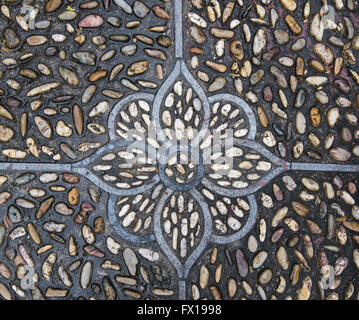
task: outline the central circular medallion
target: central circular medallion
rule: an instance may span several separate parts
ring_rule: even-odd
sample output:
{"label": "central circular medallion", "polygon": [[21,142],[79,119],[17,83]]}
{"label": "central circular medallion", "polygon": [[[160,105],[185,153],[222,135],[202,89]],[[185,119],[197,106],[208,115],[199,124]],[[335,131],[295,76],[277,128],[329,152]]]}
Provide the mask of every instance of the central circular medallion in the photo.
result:
{"label": "central circular medallion", "polygon": [[183,147],[179,146],[168,150],[166,154],[162,156],[159,165],[159,174],[164,184],[174,191],[188,191],[197,186],[200,182],[204,174],[204,167],[201,154],[193,154],[190,147]]}

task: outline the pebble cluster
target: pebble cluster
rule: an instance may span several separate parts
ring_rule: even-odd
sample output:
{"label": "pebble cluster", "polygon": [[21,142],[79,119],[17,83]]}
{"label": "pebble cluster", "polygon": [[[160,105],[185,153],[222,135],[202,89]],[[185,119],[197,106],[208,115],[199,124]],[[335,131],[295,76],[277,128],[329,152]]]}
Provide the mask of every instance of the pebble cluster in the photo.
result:
{"label": "pebble cluster", "polygon": [[[0,162],[74,163],[88,157],[109,142],[107,120],[112,109],[120,99],[134,93],[156,94],[175,64],[174,0],[22,0],[3,0],[0,9]],[[235,0],[191,0],[183,2],[184,62],[207,96],[222,93],[231,93],[247,101],[253,110],[257,121],[257,142],[281,159],[288,161],[340,164],[359,164],[359,71],[356,62],[359,50],[358,4],[352,0]],[[109,195],[85,177],[69,172],[31,172],[25,168],[23,172],[0,171],[0,299],[10,300],[27,299],[178,299],[178,275],[158,244],[134,244],[121,238],[110,223],[107,216]],[[187,278],[186,295],[187,299],[328,299],[359,299],[359,208],[358,175],[354,173],[291,172],[277,176],[254,195],[259,208],[255,226],[242,240],[226,245],[210,244],[191,269]],[[193,138],[205,123],[213,133],[232,128],[235,138],[247,138],[250,127],[248,116],[231,101],[218,101],[210,105],[211,115],[207,117],[198,90],[181,77],[168,89],[160,106],[159,121],[167,139]],[[200,243],[205,231],[205,219],[198,199],[188,192],[176,191],[165,202],[160,217],[163,235],[171,251],[184,263]],[[89,167],[99,180],[114,188],[128,189],[145,185],[160,171],[158,163],[138,149],[130,152],[124,147],[117,147],[95,159]],[[233,158],[232,169],[216,163],[205,167],[206,178],[218,187],[243,190],[257,182],[276,166],[271,161],[250,146],[235,146],[211,156]],[[152,237],[155,207],[169,185],[161,181],[142,194],[115,197],[115,215],[121,228],[138,237]],[[247,197],[225,197],[199,183],[198,191],[207,204],[212,218],[212,233],[216,236],[230,236],[241,230],[247,221],[251,207]],[[131,129],[136,130],[135,140],[141,140],[150,130],[153,100],[142,98],[126,104],[116,117],[113,129],[118,139],[126,140]],[[197,178],[198,164],[179,165],[170,157],[163,172],[174,184],[185,185]],[[146,142],[154,148],[160,148],[159,140],[146,138]],[[200,142],[203,153],[211,142],[211,137]],[[326,286],[323,280],[331,277],[332,281]],[[141,161],[131,163],[135,157]]]}
{"label": "pebble cluster", "polygon": [[[12,159],[25,159],[30,162],[40,158],[47,161],[78,160],[106,143],[106,122],[108,114],[114,103],[126,94],[146,90],[155,90],[164,78],[164,64],[173,47],[170,15],[167,11],[166,4],[161,1],[148,7],[144,2],[136,1],[130,6],[124,1],[89,1],[81,3],[77,1],[52,0],[43,3],[34,1],[6,1],[1,7],[1,19],[0,24],[2,45],[0,78],[4,86],[0,90],[1,101],[0,108],[0,141],[5,144],[1,151],[1,160]],[[22,137],[21,146],[15,140]],[[150,64],[151,58],[156,63]]]}
{"label": "pebble cluster", "polygon": [[[276,299],[299,300],[316,299],[339,300],[358,299],[358,282],[359,252],[357,248],[359,241],[358,205],[356,184],[359,180],[350,181],[334,173],[326,177],[317,174],[313,177],[302,175],[296,183],[290,175],[275,179],[273,184],[266,187],[257,198],[260,208],[258,223],[254,230],[241,242],[242,246],[216,246],[205,254],[192,276],[197,280],[193,282],[191,291],[193,299],[199,299],[205,296],[211,299]],[[331,272],[333,281],[323,282],[323,278],[328,279]]]}
{"label": "pebble cluster", "polygon": [[[280,156],[287,159],[327,160],[345,162],[351,159],[357,159],[359,155],[357,142],[358,134],[357,126],[358,122],[357,112],[359,97],[357,88],[359,81],[359,74],[356,68],[356,59],[359,47],[359,36],[355,33],[359,22],[356,16],[357,8],[353,1],[331,1],[327,0],[315,1],[219,1],[215,0],[207,1],[187,1],[187,22],[189,37],[185,38],[188,58],[195,75],[210,93],[227,92],[232,85],[234,92],[245,99],[256,109],[259,122],[264,130],[260,138],[265,145],[271,148],[275,146]],[[330,15],[334,10],[334,18]],[[211,54],[207,54],[210,46]]]}

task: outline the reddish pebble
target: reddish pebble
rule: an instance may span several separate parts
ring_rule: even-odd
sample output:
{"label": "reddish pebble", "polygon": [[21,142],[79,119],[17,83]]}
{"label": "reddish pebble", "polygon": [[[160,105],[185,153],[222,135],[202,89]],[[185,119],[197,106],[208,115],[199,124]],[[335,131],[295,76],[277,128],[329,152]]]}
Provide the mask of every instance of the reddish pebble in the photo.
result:
{"label": "reddish pebble", "polygon": [[91,245],[87,245],[83,247],[85,248],[84,249],[89,255],[94,256],[101,258],[103,258],[105,256],[104,253],[95,247]]}
{"label": "reddish pebble", "polygon": [[95,209],[94,206],[89,203],[85,202],[81,205],[81,210],[78,212],[74,218],[74,222],[80,224],[86,223],[88,219],[88,217],[94,210]]}
{"label": "reddish pebble", "polygon": [[263,90],[263,99],[267,102],[271,102],[273,99],[273,94],[270,86],[266,86]]}
{"label": "reddish pebble", "polygon": [[101,16],[94,14],[90,14],[81,20],[78,24],[79,27],[88,28],[96,28],[102,26],[104,22],[103,18]]}
{"label": "reddish pebble", "polygon": [[347,186],[348,192],[352,195],[354,195],[356,192],[356,186],[353,182],[349,182]]}
{"label": "reddish pebble", "polygon": [[74,184],[79,183],[80,179],[79,176],[78,176],[71,174],[66,173],[64,174],[63,175],[63,180],[64,182]]}

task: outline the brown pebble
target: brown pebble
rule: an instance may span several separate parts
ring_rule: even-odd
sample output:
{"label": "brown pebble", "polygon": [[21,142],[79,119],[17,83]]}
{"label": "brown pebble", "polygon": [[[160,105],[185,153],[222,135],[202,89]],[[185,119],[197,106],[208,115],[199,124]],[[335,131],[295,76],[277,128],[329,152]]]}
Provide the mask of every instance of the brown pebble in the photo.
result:
{"label": "brown pebble", "polygon": [[53,204],[55,199],[53,198],[55,197],[50,197],[48,198],[40,203],[40,204],[37,211],[36,210],[35,217],[36,219],[40,219],[49,211]]}
{"label": "brown pebble", "polygon": [[107,70],[98,70],[92,73],[88,76],[88,80],[91,82],[95,82],[106,77],[108,72]]}
{"label": "brown pebble", "polygon": [[90,203],[84,202],[81,206],[81,208],[74,218],[74,221],[79,224],[87,223],[88,217],[94,210],[95,209]]}
{"label": "brown pebble", "polygon": [[158,5],[156,5],[152,7],[152,10],[156,16],[162,19],[166,20],[170,20],[171,18],[171,17],[167,11],[162,8]]}
{"label": "brown pebble", "polygon": [[77,188],[75,187],[73,187],[73,188],[69,190],[68,195],[68,201],[70,205],[75,206],[78,204],[79,200],[79,192]]}

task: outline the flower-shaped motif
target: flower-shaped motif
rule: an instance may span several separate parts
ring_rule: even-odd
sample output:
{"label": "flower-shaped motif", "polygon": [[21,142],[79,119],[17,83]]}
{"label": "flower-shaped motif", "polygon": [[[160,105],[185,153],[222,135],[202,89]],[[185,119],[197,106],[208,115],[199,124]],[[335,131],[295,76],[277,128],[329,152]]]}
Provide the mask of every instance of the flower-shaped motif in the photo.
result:
{"label": "flower-shaped motif", "polygon": [[75,165],[73,169],[92,180],[110,194],[108,209],[109,218],[115,230],[126,240],[138,243],[157,242],[176,269],[180,279],[185,279],[190,269],[209,242],[228,243],[238,240],[248,233],[254,225],[257,211],[255,199],[252,194],[281,172],[288,170],[288,163],[279,159],[254,141],[256,134],[256,123],[252,109],[241,99],[235,96],[223,94],[207,98],[203,90],[191,75],[183,62],[178,62],[174,70],[155,96],[147,93],[139,93],[125,98],[115,106],[110,115],[108,125],[111,142],[89,158]]}

